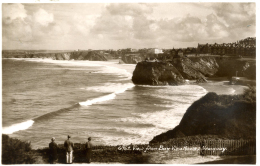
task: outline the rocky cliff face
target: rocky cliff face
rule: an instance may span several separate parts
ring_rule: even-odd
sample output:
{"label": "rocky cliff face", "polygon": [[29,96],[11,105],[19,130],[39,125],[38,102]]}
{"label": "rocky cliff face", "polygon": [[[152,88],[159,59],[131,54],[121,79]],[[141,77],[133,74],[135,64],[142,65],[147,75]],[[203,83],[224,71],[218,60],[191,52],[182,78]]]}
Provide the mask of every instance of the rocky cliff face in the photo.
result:
{"label": "rocky cliff face", "polygon": [[107,61],[108,57],[106,55],[98,53],[94,51],[90,51],[90,52],[85,51],[83,52],[73,52],[55,53],[44,53],[26,54],[7,54],[3,53],[2,58],[44,58],[56,60],[82,60],[99,61]]}
{"label": "rocky cliff face", "polygon": [[187,58],[181,58],[173,60],[172,64],[180,71],[185,79],[194,79],[198,81],[196,82],[206,82],[206,78],[204,77],[212,76],[217,72],[219,67],[214,58],[204,57],[206,58],[195,58],[191,59]]}
{"label": "rocky cliff face", "polygon": [[136,84],[151,85],[175,85],[182,84],[185,82],[184,79],[180,73],[171,63],[167,62],[148,62],[144,61],[138,63],[133,73],[132,81]]}
{"label": "rocky cliff face", "polygon": [[192,104],[187,110],[182,119],[179,125],[165,133],[163,133],[153,138],[152,143],[166,141],[172,138],[185,137],[183,136],[206,135],[216,135],[220,137],[225,137],[234,139],[243,138],[252,138],[256,136],[256,108],[255,95],[251,101],[252,95],[251,91],[249,94],[250,100],[247,100],[247,95],[242,96],[238,96],[218,95],[211,92]]}
{"label": "rocky cliff face", "polygon": [[140,62],[144,60],[144,57],[140,55],[136,56],[137,55],[124,55],[121,57],[122,63],[131,64],[138,64],[136,63]]}
{"label": "rocky cliff face", "polygon": [[218,63],[219,67],[218,71],[216,72],[215,76],[222,77],[226,77],[230,78],[237,75],[239,77],[246,77],[250,79],[256,79],[256,65],[255,61],[249,60],[245,60],[237,58],[215,58],[217,63]]}
{"label": "rocky cliff face", "polygon": [[192,60],[188,58],[177,58],[170,62],[139,62],[136,67],[134,71],[132,79],[133,83],[137,84],[160,85],[167,85],[165,84],[174,85],[183,84],[185,81],[185,79],[194,79],[198,82],[206,82],[206,76],[212,76],[217,72],[219,67],[214,58],[197,58]]}
{"label": "rocky cliff face", "polygon": [[[209,57],[194,57],[192,58],[176,58],[171,61],[163,62],[139,62],[137,65],[133,74],[132,80],[134,84],[159,85],[166,85],[164,84],[174,85],[183,84],[185,79],[192,80],[196,80],[196,83],[207,82],[206,77],[226,77],[230,78],[233,76],[239,76],[246,77],[250,79],[256,79],[256,68],[255,61],[252,62],[239,59],[231,58],[223,58],[217,57],[219,58]],[[171,66],[170,68],[167,66]]]}

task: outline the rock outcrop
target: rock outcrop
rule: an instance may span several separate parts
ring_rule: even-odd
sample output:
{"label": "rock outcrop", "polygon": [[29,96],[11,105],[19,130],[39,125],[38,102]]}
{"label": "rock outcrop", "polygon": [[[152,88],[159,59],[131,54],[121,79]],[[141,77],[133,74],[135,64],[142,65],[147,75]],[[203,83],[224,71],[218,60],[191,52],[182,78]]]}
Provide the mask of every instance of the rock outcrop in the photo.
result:
{"label": "rock outcrop", "polygon": [[133,55],[122,55],[121,58],[122,63],[129,64],[138,64],[136,63],[140,62],[144,60],[144,57],[141,55],[140,54],[136,55],[135,54]]}
{"label": "rock outcrop", "polygon": [[235,139],[244,138],[252,138],[256,136],[256,112],[255,89],[254,92],[247,93],[250,95],[233,96],[225,95],[217,95],[216,93],[210,92],[200,99],[192,104],[187,110],[182,119],[179,125],[173,129],[154,137],[151,143],[160,142],[166,141],[172,138],[185,137],[183,136],[206,135],[216,135],[220,137],[223,137]]}
{"label": "rock outcrop", "polygon": [[206,81],[206,78],[204,77],[212,76],[217,72],[219,67],[217,63],[214,58],[205,57],[203,58],[182,58],[174,59],[172,62],[172,63],[182,74],[185,79],[189,79],[202,80]]}
{"label": "rock outcrop", "polygon": [[[251,79],[256,79],[256,68],[255,61],[251,61],[242,60],[238,58],[210,57],[192,57],[190,58],[175,58],[171,61],[164,62],[162,61],[147,61],[138,63],[133,74],[132,80],[134,84],[159,85],[166,85],[164,84],[174,85],[183,84],[184,80],[188,79],[189,80],[196,80],[197,83],[202,83],[207,81],[206,77],[226,77],[230,79],[233,76],[245,77]],[[171,70],[171,74],[167,72]],[[167,67],[171,65],[171,68]]]}
{"label": "rock outcrop", "polygon": [[215,58],[217,63],[219,66],[219,68],[215,75],[215,76],[220,77],[226,77],[231,78],[232,76],[245,77],[251,79],[256,79],[256,64],[255,60],[244,60],[240,58],[233,58],[229,57],[225,58],[222,58],[218,57],[220,58]]}
{"label": "rock outcrop", "polygon": [[212,76],[217,72],[219,67],[214,58],[197,58],[193,60],[186,58],[176,58],[170,62],[139,62],[136,67],[133,73],[132,81],[136,84],[159,85],[174,85],[183,84],[185,81],[185,79],[194,79],[198,82],[206,82],[206,76]]}
{"label": "rock outcrop", "polygon": [[171,63],[167,62],[148,62],[144,61],[138,63],[133,73],[132,81],[136,84],[151,85],[176,85],[183,84],[185,81],[181,74],[180,73]]}

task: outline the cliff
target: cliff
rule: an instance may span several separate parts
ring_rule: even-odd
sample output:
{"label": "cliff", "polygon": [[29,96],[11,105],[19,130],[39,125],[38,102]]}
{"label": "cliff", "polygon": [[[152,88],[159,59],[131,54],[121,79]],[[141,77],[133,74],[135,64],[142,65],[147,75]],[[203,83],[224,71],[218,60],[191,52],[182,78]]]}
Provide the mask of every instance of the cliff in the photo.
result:
{"label": "cliff", "polygon": [[216,58],[203,57],[205,58],[195,58],[191,59],[187,58],[178,58],[173,60],[172,63],[173,65],[177,67],[177,68],[182,74],[185,79],[194,79],[198,81],[200,80],[201,81],[205,82],[206,80],[206,78],[204,77],[212,76],[217,72],[219,67],[215,59]]}
{"label": "cliff", "polygon": [[135,54],[131,55],[123,55],[121,56],[121,60],[123,63],[130,64],[138,64],[136,63],[140,62],[144,60],[144,57],[142,55],[138,54],[137,55]]}
{"label": "cliff", "polygon": [[243,60],[238,58],[212,57],[192,57],[190,58],[175,58],[171,61],[147,61],[139,62],[134,70],[132,80],[134,84],[159,85],[174,85],[183,84],[185,79],[192,80],[196,80],[196,83],[207,82],[206,77],[226,77],[230,79],[235,75],[252,79],[256,79],[256,69],[255,60]]}
{"label": "cliff", "polygon": [[133,73],[132,81],[136,84],[153,85],[175,85],[182,84],[185,82],[184,79],[181,74],[171,63],[167,62],[148,62],[144,61],[138,63]]}
{"label": "cliff", "polygon": [[218,65],[214,58],[197,58],[194,60],[187,58],[176,58],[172,61],[162,62],[151,62],[147,61],[139,62],[134,70],[132,80],[134,84],[160,85],[177,85],[185,83],[185,79],[194,79],[198,82],[206,82],[206,76],[211,76],[216,73],[218,69]]}
{"label": "cliff", "polygon": [[78,52],[70,52],[52,53],[30,53],[26,54],[24,53],[6,52],[2,52],[2,58],[41,58],[45,59],[45,58],[49,59],[58,60],[81,60],[100,61],[107,61],[110,57],[111,59],[111,55],[107,54],[102,54],[95,51],[80,51]]}
{"label": "cliff", "polygon": [[217,63],[218,63],[219,67],[218,71],[216,72],[215,76],[220,77],[226,77],[231,78],[232,76],[245,77],[251,79],[256,79],[256,63],[255,59],[251,59],[235,58],[228,57],[224,58],[218,57],[219,58],[215,58]]}
{"label": "cliff", "polygon": [[256,92],[255,87],[252,87],[246,91],[245,91],[244,95],[230,96],[232,95],[217,95],[216,93],[210,92],[200,99],[192,104],[187,110],[178,126],[173,129],[161,134],[154,137],[151,143],[160,142],[166,141],[172,138],[176,138],[188,136],[203,135],[216,135],[220,137],[224,137],[233,139],[246,138],[256,138]]}

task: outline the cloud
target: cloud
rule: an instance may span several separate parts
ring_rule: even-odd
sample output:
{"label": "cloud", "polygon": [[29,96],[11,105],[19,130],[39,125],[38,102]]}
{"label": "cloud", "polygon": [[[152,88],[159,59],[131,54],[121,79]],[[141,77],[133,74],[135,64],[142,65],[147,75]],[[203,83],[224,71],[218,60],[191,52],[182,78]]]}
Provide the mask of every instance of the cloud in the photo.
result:
{"label": "cloud", "polygon": [[215,11],[217,16],[222,18],[229,26],[234,27],[238,24],[249,20],[253,22],[255,21],[255,3],[219,3],[221,4],[216,4],[212,5],[212,9]]}
{"label": "cloud", "polygon": [[92,27],[94,26],[96,18],[99,16],[97,15],[82,15],[75,13],[77,14],[74,14],[72,21],[70,21],[71,24],[73,28],[71,30],[72,33],[75,34],[80,34],[85,36],[88,35]]}
{"label": "cloud", "polygon": [[139,40],[143,42],[144,47],[154,45],[160,45],[160,43],[165,41],[170,42],[168,41],[190,42],[214,39],[219,39],[228,37],[230,35],[226,26],[216,14],[211,14],[205,17],[204,19],[189,15],[182,17],[170,19],[153,19],[149,14],[153,13],[153,9],[150,5],[140,4],[111,4],[106,6],[105,11],[97,18],[94,26],[91,32],[98,35],[102,34],[104,38],[109,38],[112,40],[126,40],[124,39],[135,41],[135,42]]}
{"label": "cloud", "polygon": [[[10,4],[3,4],[2,28],[3,30],[3,48],[15,47],[20,44],[20,41],[30,43],[25,46],[39,49],[43,48],[48,49],[74,49],[87,47],[93,49],[127,48],[128,47],[139,48],[160,47],[165,48],[195,46],[199,43],[231,42],[251,36],[255,36],[256,28],[256,24],[255,3],[189,3],[153,4],[127,3],[110,4],[102,5],[98,8],[90,4],[67,6],[66,4],[62,5],[56,5],[55,10],[51,4],[46,5]],[[85,13],[86,8],[89,10]]]}
{"label": "cloud", "polygon": [[32,39],[32,29],[30,25],[28,24],[27,24],[26,20],[28,17],[27,12],[22,4],[3,4],[2,10],[3,8],[3,15],[2,17],[3,21],[2,28],[3,35],[3,39],[5,39],[5,42],[8,42],[8,40],[13,41],[24,42],[28,41]]}
{"label": "cloud", "polygon": [[2,18],[5,24],[9,24],[13,22],[12,21],[16,19],[20,19],[25,20],[23,19],[27,17],[26,10],[25,10],[23,5],[21,4],[3,4],[2,8],[3,10],[2,15],[3,13]]}
{"label": "cloud", "polygon": [[255,3],[221,3],[217,4],[212,4],[211,8],[213,9],[217,16],[218,17],[223,20],[223,22],[227,25],[229,33],[230,33],[230,37],[237,40],[237,39],[241,39],[250,36],[255,36],[256,24],[256,8]]}
{"label": "cloud", "polygon": [[43,9],[39,9],[38,11],[33,14],[33,20],[37,23],[38,23],[43,26],[47,26],[54,21],[54,17],[52,13],[49,13]]}
{"label": "cloud", "polygon": [[139,39],[147,39],[151,38],[151,34],[149,34],[152,30],[150,29],[156,30],[156,24],[149,26],[152,22],[147,18],[147,14],[150,14],[153,10],[151,6],[146,4],[128,3],[130,4],[111,4],[107,5],[103,13],[96,19],[95,24],[92,29],[91,32],[95,34],[102,34],[106,38],[110,38],[113,40],[133,40],[134,38]]}
{"label": "cloud", "polygon": [[136,16],[146,14],[150,14],[154,11],[153,10],[150,6],[146,4],[130,3],[127,4],[123,3],[118,3],[120,4],[113,3],[115,4],[111,4],[106,7],[107,11],[112,15],[123,15]]}
{"label": "cloud", "polygon": [[20,19],[15,19],[17,20],[13,21],[9,24],[3,24],[3,36],[4,36],[11,40],[22,41],[28,41],[32,39],[32,30],[30,26]]}

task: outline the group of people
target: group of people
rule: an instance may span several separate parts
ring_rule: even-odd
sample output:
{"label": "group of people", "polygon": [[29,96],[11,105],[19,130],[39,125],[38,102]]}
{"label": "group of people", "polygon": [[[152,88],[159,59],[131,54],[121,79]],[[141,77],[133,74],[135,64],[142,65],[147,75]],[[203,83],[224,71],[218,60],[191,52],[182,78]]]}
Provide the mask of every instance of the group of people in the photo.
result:
{"label": "group of people", "polygon": [[[71,136],[69,134],[67,140],[65,140],[64,145],[66,152],[66,163],[68,164],[72,164],[73,162],[73,151],[74,145],[72,141],[70,140]],[[54,136],[51,140],[51,143],[49,143],[50,154],[49,159],[50,164],[55,164],[57,162],[58,158],[57,151],[58,147],[56,143],[55,144],[55,139]],[[89,137],[88,139],[88,143],[87,141],[85,146],[86,150],[86,155],[87,163],[90,163],[91,161],[92,150],[93,144],[91,142],[91,137]]]}

